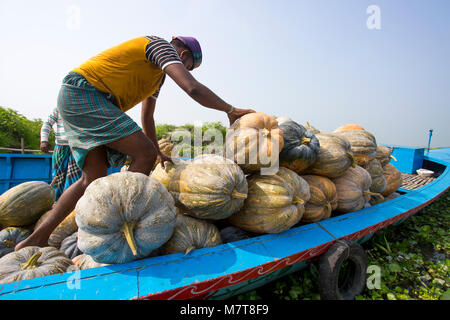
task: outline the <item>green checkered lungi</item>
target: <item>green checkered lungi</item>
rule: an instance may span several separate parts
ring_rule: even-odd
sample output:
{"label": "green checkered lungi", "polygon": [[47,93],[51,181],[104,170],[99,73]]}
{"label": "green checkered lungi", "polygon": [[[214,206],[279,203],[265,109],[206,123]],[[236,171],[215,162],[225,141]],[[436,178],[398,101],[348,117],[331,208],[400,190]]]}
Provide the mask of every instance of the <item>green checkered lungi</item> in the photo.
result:
{"label": "green checkered lungi", "polygon": [[[85,158],[89,151],[99,146],[112,142],[129,135],[141,129],[132,119],[113,103],[113,97],[109,94],[100,91],[91,85],[84,76],[75,72],[70,72],[64,79],[58,96],[57,107],[63,121],[64,127],[73,156],[79,168],[83,168]],[[125,162],[127,156],[111,148],[106,147],[109,165],[115,167],[121,167]]]}

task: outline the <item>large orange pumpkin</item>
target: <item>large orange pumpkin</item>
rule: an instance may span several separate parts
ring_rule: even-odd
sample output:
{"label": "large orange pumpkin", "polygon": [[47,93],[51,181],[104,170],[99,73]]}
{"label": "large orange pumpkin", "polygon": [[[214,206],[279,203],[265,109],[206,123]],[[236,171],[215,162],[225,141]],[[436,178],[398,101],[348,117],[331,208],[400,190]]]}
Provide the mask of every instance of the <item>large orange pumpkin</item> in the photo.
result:
{"label": "large orange pumpkin", "polygon": [[234,123],[227,132],[225,146],[226,157],[231,159],[239,165],[245,173],[254,173],[258,171],[262,168],[269,168],[278,164],[278,156],[284,145],[282,130],[278,127],[278,123],[275,117],[266,115],[260,112],[245,115],[238,119]]}
{"label": "large orange pumpkin", "polygon": [[339,132],[349,130],[363,130],[365,129],[361,126],[357,124],[353,123],[349,124],[346,124],[339,127],[335,130],[335,132]]}

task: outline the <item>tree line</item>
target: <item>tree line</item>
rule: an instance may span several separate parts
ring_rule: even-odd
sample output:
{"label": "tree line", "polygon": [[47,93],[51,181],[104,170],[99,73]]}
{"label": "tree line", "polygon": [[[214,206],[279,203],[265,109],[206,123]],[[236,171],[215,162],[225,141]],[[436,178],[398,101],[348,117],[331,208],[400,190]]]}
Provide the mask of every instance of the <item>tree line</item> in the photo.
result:
{"label": "tree line", "polygon": [[[40,131],[43,123],[43,119],[28,119],[17,111],[10,108],[0,106],[0,147],[21,149],[21,138],[24,139],[24,149],[40,150]],[[169,124],[157,124],[156,127],[157,140],[164,138],[171,139],[171,135],[175,132],[182,130],[190,134],[193,142],[194,140],[194,134],[196,127],[191,124],[187,124],[180,126]],[[228,127],[223,126],[220,122],[205,122],[201,127],[202,134],[209,129],[218,129],[224,138]],[[50,149],[53,149],[55,145],[55,134],[52,129],[49,136]],[[189,148],[182,148],[183,152],[179,156],[190,156],[186,152]],[[211,142],[205,141],[202,146],[202,149],[206,148]],[[192,154],[194,153],[194,146],[189,146]],[[8,151],[0,150],[0,153],[12,152]]]}

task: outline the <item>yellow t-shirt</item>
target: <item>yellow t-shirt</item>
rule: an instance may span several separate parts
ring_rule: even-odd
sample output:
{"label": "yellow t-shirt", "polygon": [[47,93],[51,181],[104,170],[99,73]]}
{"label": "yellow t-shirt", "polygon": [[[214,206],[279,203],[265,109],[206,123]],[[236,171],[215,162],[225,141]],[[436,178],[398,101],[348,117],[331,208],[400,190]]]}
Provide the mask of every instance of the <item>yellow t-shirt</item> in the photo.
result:
{"label": "yellow t-shirt", "polygon": [[149,37],[140,37],[130,40],[106,50],[88,60],[72,71],[74,71],[83,75],[91,85],[103,92],[112,94],[115,98],[115,102],[121,110],[125,112],[147,98],[151,96],[157,97],[165,76],[164,69],[167,65],[174,63],[182,63],[173,47],[165,40],[154,36]]}

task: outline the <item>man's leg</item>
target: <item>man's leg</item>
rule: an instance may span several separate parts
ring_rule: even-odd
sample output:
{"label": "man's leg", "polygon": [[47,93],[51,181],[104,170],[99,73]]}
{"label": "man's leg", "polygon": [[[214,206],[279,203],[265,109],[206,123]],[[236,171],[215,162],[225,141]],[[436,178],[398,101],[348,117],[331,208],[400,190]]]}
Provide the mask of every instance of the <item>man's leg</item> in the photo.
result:
{"label": "man's leg", "polygon": [[98,178],[106,176],[108,167],[105,147],[101,146],[92,150],[87,154],[82,171],[82,175],[80,179],[63,192],[63,193],[52,210],[51,214],[43,222],[28,238],[16,245],[15,251],[27,246],[39,246],[43,247],[48,246],[48,238],[53,231],[69,214],[74,209],[77,202],[83,195],[86,188],[91,182]]}
{"label": "man's leg", "polygon": [[107,144],[107,146],[131,157],[132,161],[128,170],[134,172],[139,172],[148,175],[153,167],[157,157],[157,153],[156,148],[151,140],[141,131],[137,131],[137,132],[113,142]]}

